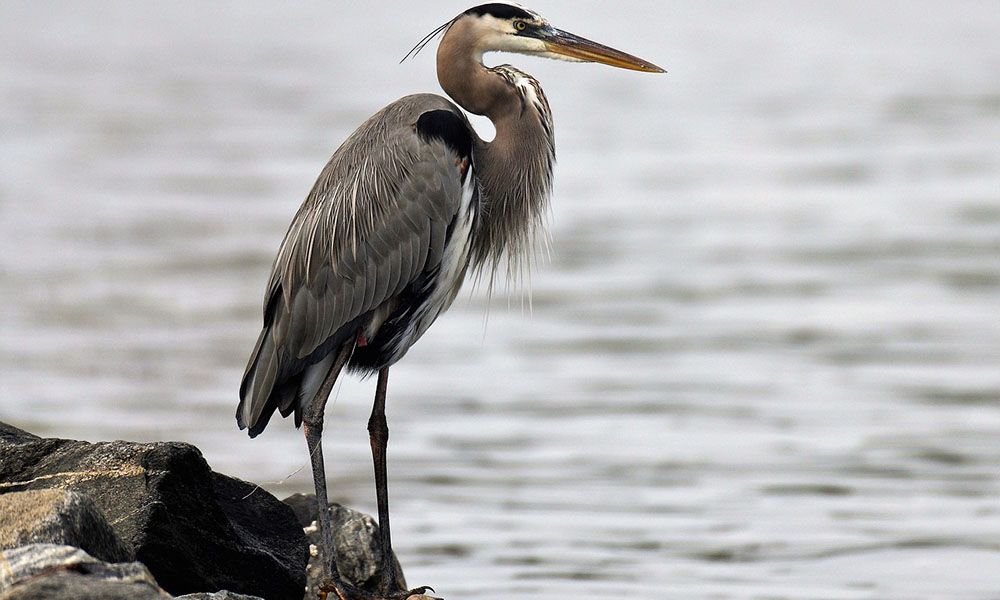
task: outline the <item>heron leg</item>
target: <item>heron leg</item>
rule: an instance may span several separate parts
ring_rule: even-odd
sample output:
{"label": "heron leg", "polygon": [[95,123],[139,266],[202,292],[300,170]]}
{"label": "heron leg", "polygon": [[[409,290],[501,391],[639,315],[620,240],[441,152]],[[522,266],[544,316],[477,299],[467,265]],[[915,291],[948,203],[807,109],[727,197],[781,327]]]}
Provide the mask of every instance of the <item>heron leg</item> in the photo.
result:
{"label": "heron leg", "polygon": [[388,366],[379,371],[373,408],[368,424],[368,428],[373,457],[376,485],[379,528],[379,538],[381,550],[381,564],[379,568],[378,599],[395,600],[404,600],[413,596],[432,598],[424,595],[428,590],[433,591],[428,585],[407,590],[398,579],[392,552],[388,503],[386,452],[388,437],[388,429],[385,414],[385,400],[388,377]]}
{"label": "heron leg", "polygon": [[323,600],[327,600],[332,592],[336,600],[404,600],[409,597],[422,595],[431,588],[423,586],[406,591],[397,579],[391,546],[388,511],[386,456],[388,432],[385,416],[385,400],[388,372],[388,368],[380,369],[373,408],[368,426],[374,461],[382,554],[379,575],[379,589],[377,594],[371,594],[361,590],[340,577],[337,567],[331,518],[329,509],[321,441],[325,404],[339,372],[350,355],[348,351],[338,357],[303,417],[303,427],[310,453],[318,508],[325,582],[318,587],[319,597]]}
{"label": "heron leg", "polygon": [[303,428],[310,455],[315,491],[321,538],[320,554],[325,578],[334,579],[337,571],[332,526],[327,493],[324,462],[321,441],[323,425],[321,418],[318,422],[303,422]]}
{"label": "heron leg", "polygon": [[340,351],[310,404],[306,408],[303,415],[303,429],[309,452],[316,496],[317,512],[320,528],[321,543],[320,554],[323,567],[324,579],[335,582],[340,580],[336,560],[336,553],[327,491],[324,460],[322,450],[322,435],[326,403],[339,373],[349,358],[351,348],[348,347]]}
{"label": "heron leg", "polygon": [[373,407],[368,423],[368,429],[373,458],[376,489],[381,556],[379,591],[385,594],[401,590],[396,578],[395,567],[392,556],[391,539],[388,502],[386,452],[389,433],[385,413],[385,400],[388,377],[388,366],[379,371]]}

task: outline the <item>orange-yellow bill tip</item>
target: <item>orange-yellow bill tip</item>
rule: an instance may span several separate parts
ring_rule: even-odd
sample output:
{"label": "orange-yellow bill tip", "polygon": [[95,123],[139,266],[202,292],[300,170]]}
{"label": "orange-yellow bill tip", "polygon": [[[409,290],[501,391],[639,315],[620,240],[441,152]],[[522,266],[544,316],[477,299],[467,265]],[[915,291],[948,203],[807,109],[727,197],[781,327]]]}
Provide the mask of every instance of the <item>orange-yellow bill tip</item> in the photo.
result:
{"label": "orange-yellow bill tip", "polygon": [[664,69],[645,60],[618,50],[561,30],[555,29],[544,39],[546,50],[573,60],[588,62],[594,62],[631,70],[654,73],[666,73]]}

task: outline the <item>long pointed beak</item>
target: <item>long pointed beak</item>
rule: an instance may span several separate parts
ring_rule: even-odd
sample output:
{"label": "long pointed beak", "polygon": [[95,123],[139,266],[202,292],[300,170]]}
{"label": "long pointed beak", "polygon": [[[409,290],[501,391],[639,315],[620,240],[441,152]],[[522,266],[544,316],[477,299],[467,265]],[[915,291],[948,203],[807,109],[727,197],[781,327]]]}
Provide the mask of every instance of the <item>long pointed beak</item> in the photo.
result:
{"label": "long pointed beak", "polygon": [[565,31],[553,28],[547,30],[540,36],[548,51],[566,57],[571,60],[586,62],[595,62],[626,69],[654,73],[665,73],[665,70],[645,60]]}

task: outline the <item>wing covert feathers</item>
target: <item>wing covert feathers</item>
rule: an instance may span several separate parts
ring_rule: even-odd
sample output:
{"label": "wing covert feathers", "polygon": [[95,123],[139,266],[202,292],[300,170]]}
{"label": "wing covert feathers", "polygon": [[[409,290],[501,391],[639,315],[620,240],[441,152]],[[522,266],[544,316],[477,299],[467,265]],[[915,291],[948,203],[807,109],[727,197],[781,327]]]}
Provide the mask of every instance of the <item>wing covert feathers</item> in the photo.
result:
{"label": "wing covert feathers", "polygon": [[447,111],[469,127],[460,110],[442,97],[427,94],[405,97],[372,116],[334,153],[293,219],[277,254],[265,296],[264,325],[249,361],[241,385],[237,420],[240,428],[249,428],[252,436],[261,431],[276,408],[286,415],[295,410],[298,424],[303,406],[313,398],[289,400],[289,386],[297,395],[305,369],[316,364],[335,349],[354,342],[358,320],[387,303],[426,270],[440,264],[448,227],[460,208],[461,186],[455,152],[449,143],[421,135],[416,126],[423,113]]}

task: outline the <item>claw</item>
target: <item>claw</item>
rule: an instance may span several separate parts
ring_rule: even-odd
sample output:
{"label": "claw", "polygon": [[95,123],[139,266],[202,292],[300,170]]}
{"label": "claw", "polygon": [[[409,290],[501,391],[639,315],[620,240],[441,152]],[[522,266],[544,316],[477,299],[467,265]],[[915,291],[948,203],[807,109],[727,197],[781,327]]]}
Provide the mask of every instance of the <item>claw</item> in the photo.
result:
{"label": "claw", "polygon": [[426,596],[425,592],[430,591],[436,593],[432,587],[428,586],[421,586],[391,596],[386,600],[406,600],[411,597],[416,596],[423,596],[429,598],[433,598],[436,600],[443,600],[433,596]]}
{"label": "claw", "polygon": [[329,580],[325,580],[318,586],[318,596],[320,600],[328,600],[328,594],[333,591],[336,594],[337,600],[349,600],[345,593],[337,583]]}
{"label": "claw", "polygon": [[337,584],[329,580],[325,580],[317,587],[317,593],[321,600],[327,600],[327,597],[330,592],[334,592],[336,594],[337,600],[340,600],[344,598],[343,594]]}
{"label": "claw", "polygon": [[385,595],[368,593],[340,582],[326,580],[318,587],[318,597],[322,600],[328,600],[328,596],[332,591],[336,596],[336,600],[406,600],[415,596],[437,600],[443,600],[433,596],[425,596],[426,591],[436,592],[431,586],[422,586],[406,591],[393,593]]}

